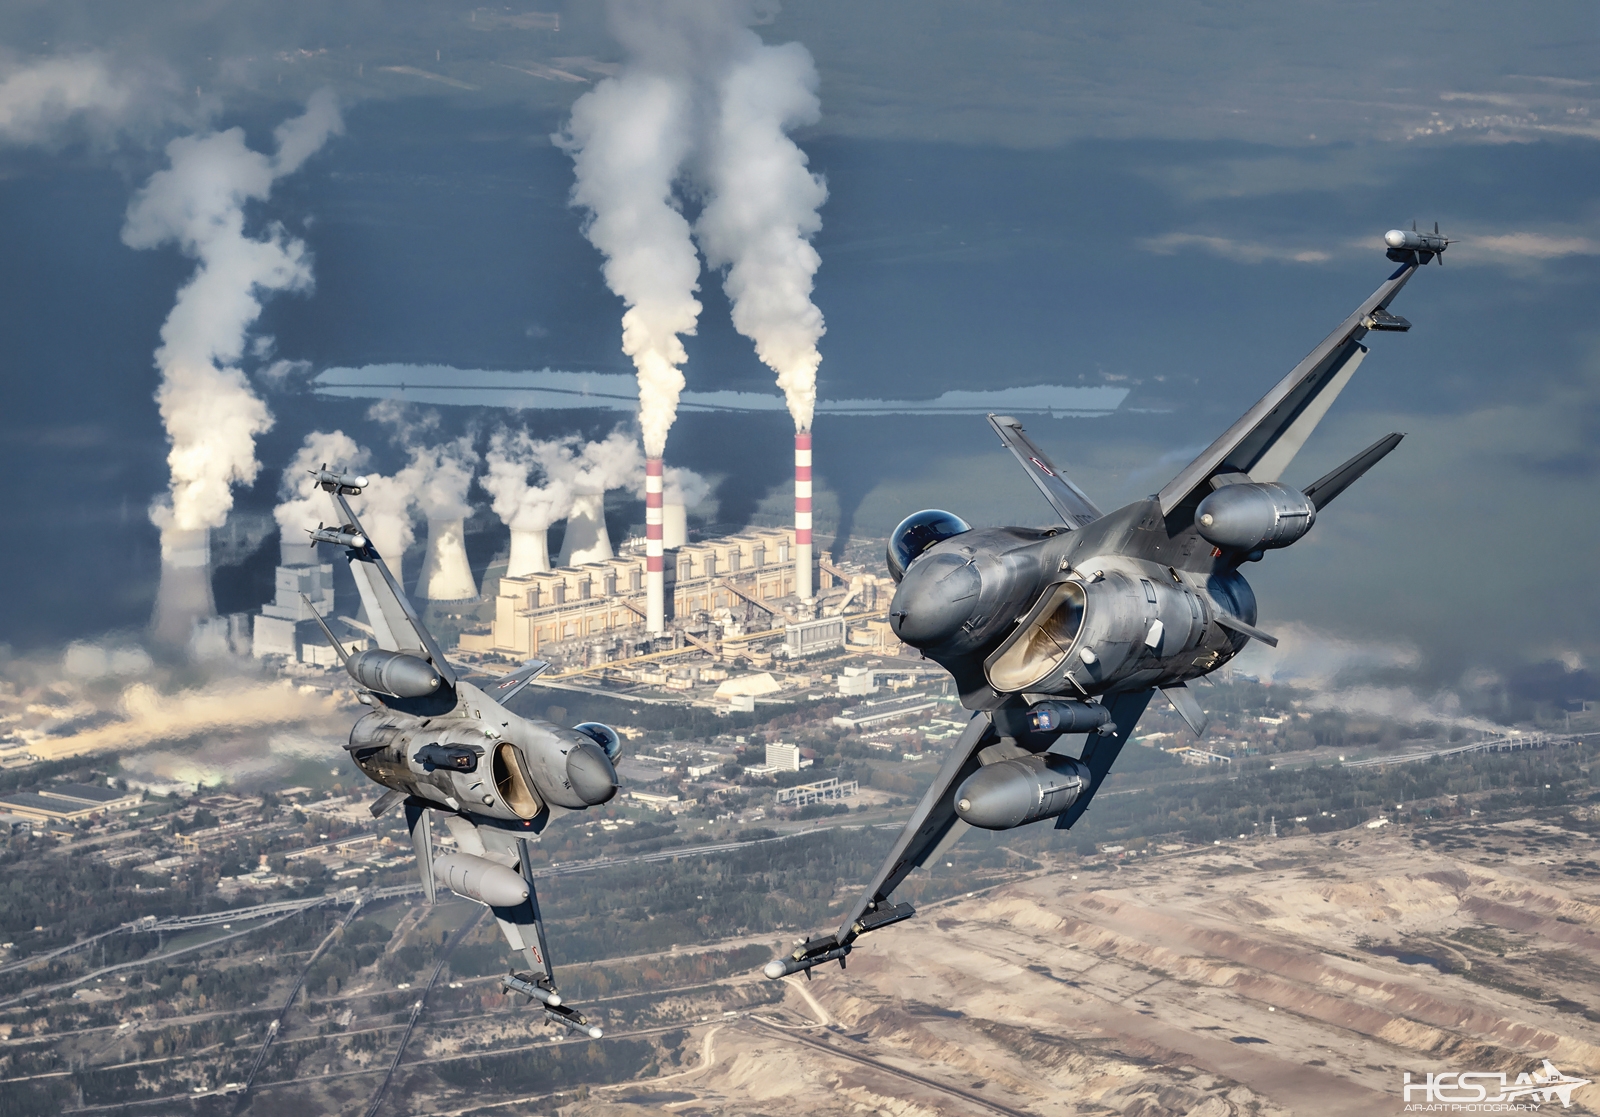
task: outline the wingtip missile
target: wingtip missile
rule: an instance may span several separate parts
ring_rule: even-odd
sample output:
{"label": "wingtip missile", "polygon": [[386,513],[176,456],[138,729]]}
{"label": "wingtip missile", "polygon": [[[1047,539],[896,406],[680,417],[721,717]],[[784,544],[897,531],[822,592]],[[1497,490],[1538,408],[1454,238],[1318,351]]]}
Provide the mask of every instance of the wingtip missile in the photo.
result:
{"label": "wingtip missile", "polygon": [[358,495],[369,483],[369,478],[364,475],[360,475],[331,470],[324,464],[319,470],[310,471],[318,487],[328,492],[336,492],[346,495]]}
{"label": "wingtip missile", "polygon": [[1413,230],[1391,229],[1384,235],[1388,258],[1404,262],[1416,256],[1423,265],[1438,256],[1442,265],[1442,255],[1451,240],[1439,233],[1436,222],[1434,232],[1418,232],[1413,225]]}
{"label": "wingtip missile", "polygon": [[320,528],[308,532],[312,543],[327,543],[360,551],[365,548],[369,541],[364,534],[346,527],[336,528]]}

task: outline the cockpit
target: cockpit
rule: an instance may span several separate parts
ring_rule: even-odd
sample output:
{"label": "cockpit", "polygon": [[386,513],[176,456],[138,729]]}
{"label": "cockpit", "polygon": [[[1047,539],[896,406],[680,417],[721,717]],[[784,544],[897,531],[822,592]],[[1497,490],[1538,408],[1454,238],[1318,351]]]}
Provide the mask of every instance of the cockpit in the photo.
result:
{"label": "cockpit", "polygon": [[886,551],[886,562],[891,576],[896,583],[900,582],[910,564],[930,547],[939,542],[971,530],[970,525],[952,513],[931,509],[916,512],[902,520],[892,533]]}

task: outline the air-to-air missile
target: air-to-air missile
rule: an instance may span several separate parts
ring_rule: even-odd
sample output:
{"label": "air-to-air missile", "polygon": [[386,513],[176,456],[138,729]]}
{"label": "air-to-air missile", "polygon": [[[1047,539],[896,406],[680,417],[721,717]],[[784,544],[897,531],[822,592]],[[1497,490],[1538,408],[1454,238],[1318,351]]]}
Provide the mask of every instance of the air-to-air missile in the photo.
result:
{"label": "air-to-air missile", "polygon": [[[343,547],[377,647],[359,651],[346,650],[320,615],[315,617],[358,687],[358,700],[372,708],[353,725],[346,748],[357,768],[387,791],[370,808],[375,818],[403,804],[427,901],[433,903],[438,885],[490,908],[512,950],[521,953],[530,969],[507,975],[504,987],[539,1001],[548,1019],[597,1039],[602,1031],[565,1003],[557,991],[527,847],[556,816],[609,802],[619,789],[615,765],[623,740],[611,727],[591,722],[568,728],[514,713],[505,705],[550,665],[537,659],[480,687],[468,681],[450,664],[362,528],[346,497],[359,494],[369,479],[324,467],[314,472],[317,485],[330,494],[342,526],[315,530],[311,539]],[[432,820],[437,815],[449,830],[457,849],[437,858],[433,855]]]}
{"label": "air-to-air missile", "polygon": [[1419,263],[1426,264],[1437,256],[1442,266],[1442,255],[1451,240],[1441,234],[1436,221],[1432,233],[1417,231],[1415,221],[1411,230],[1391,229],[1384,235],[1390,258],[1406,263],[1406,254],[1415,253],[1423,257]]}
{"label": "air-to-air missile", "polygon": [[1303,539],[1336,496],[1397,446],[1403,435],[1388,434],[1316,481],[1298,489],[1279,480],[1369,350],[1364,340],[1371,331],[1405,332],[1411,324],[1387,309],[1417,269],[1443,254],[1450,241],[1436,231],[1389,231],[1387,254],[1401,265],[1292,371],[1156,494],[1106,515],[1030,440],[1014,417],[990,415],[990,424],[1060,519],[1047,527],[975,528],[948,511],[924,510],[906,517],[891,535],[885,561],[897,588],[889,609],[890,628],[903,643],[947,669],[971,718],[876,874],[836,931],[798,942],[763,971],[775,979],[846,957],[860,935],[912,917],[911,904],[891,904],[892,893],[911,872],[948,849],[968,826],[999,831],[1048,819],[1067,830],[1083,816],[1152,697],[1159,691],[1198,738],[1208,721],[1187,681],[1204,677],[1231,660],[1253,639],[1275,646],[1276,639],[1256,626],[1258,601],[1240,568]]}

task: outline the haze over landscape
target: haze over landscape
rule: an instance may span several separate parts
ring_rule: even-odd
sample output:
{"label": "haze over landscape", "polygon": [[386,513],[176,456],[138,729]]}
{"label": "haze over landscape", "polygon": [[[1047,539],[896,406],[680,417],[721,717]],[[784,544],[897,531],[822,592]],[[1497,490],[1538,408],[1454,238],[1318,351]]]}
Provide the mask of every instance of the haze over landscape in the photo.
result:
{"label": "haze over landscape", "polygon": [[[355,1112],[390,1088],[426,1112],[472,1112],[474,1074],[553,1112],[785,1112],[820,1091],[839,1112],[1181,1113],[1388,1112],[1402,1066],[1509,1065],[1538,1048],[1578,1074],[1600,1070],[1600,956],[1595,947],[1593,735],[1379,771],[1342,766],[1540,731],[1585,733],[1600,695],[1600,516],[1600,83],[1593,5],[1367,1],[1315,9],[1159,0],[1143,5],[592,0],[527,8],[456,3],[19,3],[0,5],[0,440],[12,541],[0,557],[0,795],[55,781],[150,785],[125,830],[162,872],[122,866],[107,834],[3,837],[0,872],[50,900],[0,910],[0,1082],[31,1083],[38,1112],[69,1100],[84,1109],[229,1082],[251,1058],[287,1106]],[[528,715],[618,723],[640,761],[623,779],[685,802],[659,817],[634,803],[550,831],[543,866],[585,882],[550,901],[579,995],[607,1004],[616,1036],[581,1074],[543,1045],[498,986],[500,940],[471,904],[413,908],[401,822],[372,820],[340,746],[358,708],[327,662],[262,667],[260,653],[196,662],[150,638],[162,572],[209,532],[216,613],[254,615],[279,592],[300,521],[325,514],[303,471],[332,457],[377,479],[356,506],[407,585],[466,580],[427,615],[463,648],[487,631],[518,524],[573,549],[584,503],[608,547],[647,533],[645,458],[664,455],[666,502],[687,505],[686,544],[799,524],[795,434],[810,429],[818,548],[839,610],[887,610],[883,540],[913,510],[944,507],[977,527],[1054,521],[982,415],[1006,411],[1106,511],[1158,491],[1390,274],[1382,234],[1415,223],[1453,238],[1442,266],[1422,267],[1393,305],[1412,329],[1367,336],[1371,352],[1283,480],[1303,486],[1391,430],[1407,436],[1292,548],[1243,567],[1277,647],[1253,641],[1215,692],[1214,769],[1167,751],[1189,732],[1164,706],[1079,830],[974,837],[909,893],[929,916],[805,987],[754,983],[773,946],[836,920],[929,782],[958,709],[934,663],[893,655],[880,684],[929,703],[876,743],[850,722],[843,664],[722,659],[681,700],[535,686],[520,699]],[[759,749],[793,739],[863,794],[848,810],[779,809]],[[117,993],[144,1016],[71,995],[179,942],[210,965],[194,986],[173,966]],[[373,1092],[416,981],[440,984],[443,1020]],[[74,910],[103,892],[112,958],[75,943]],[[271,901],[257,939],[181,922]],[[780,676],[745,706],[716,688],[735,665]],[[428,533],[463,532],[466,567],[439,574]],[[347,878],[365,889],[343,917],[329,905]],[[326,591],[357,612],[343,562]],[[1344,961],[1314,975],[1296,960],[1319,950]]]}

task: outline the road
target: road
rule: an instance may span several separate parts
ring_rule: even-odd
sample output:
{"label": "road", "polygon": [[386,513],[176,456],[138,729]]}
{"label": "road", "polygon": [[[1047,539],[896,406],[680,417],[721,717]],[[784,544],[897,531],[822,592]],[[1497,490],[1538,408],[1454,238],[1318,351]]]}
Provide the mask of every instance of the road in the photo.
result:
{"label": "road", "polygon": [[445,965],[456,948],[479,924],[487,908],[479,907],[474,917],[458,929],[440,951],[440,955],[427,983],[412,1008],[409,1019],[387,1071],[377,1087],[365,1112],[365,1117],[374,1117],[378,1111],[394,1075],[400,1064],[425,1005],[426,999],[435,986]]}
{"label": "road", "polygon": [[749,1020],[787,1041],[865,1066],[942,1093],[960,1098],[975,1105],[1006,1117],[1033,1117],[1024,1111],[1015,1109],[971,1091],[932,1079],[884,1062],[864,1054],[844,1049],[811,1037],[799,1031],[784,1028],[758,1016],[750,1015]]}

